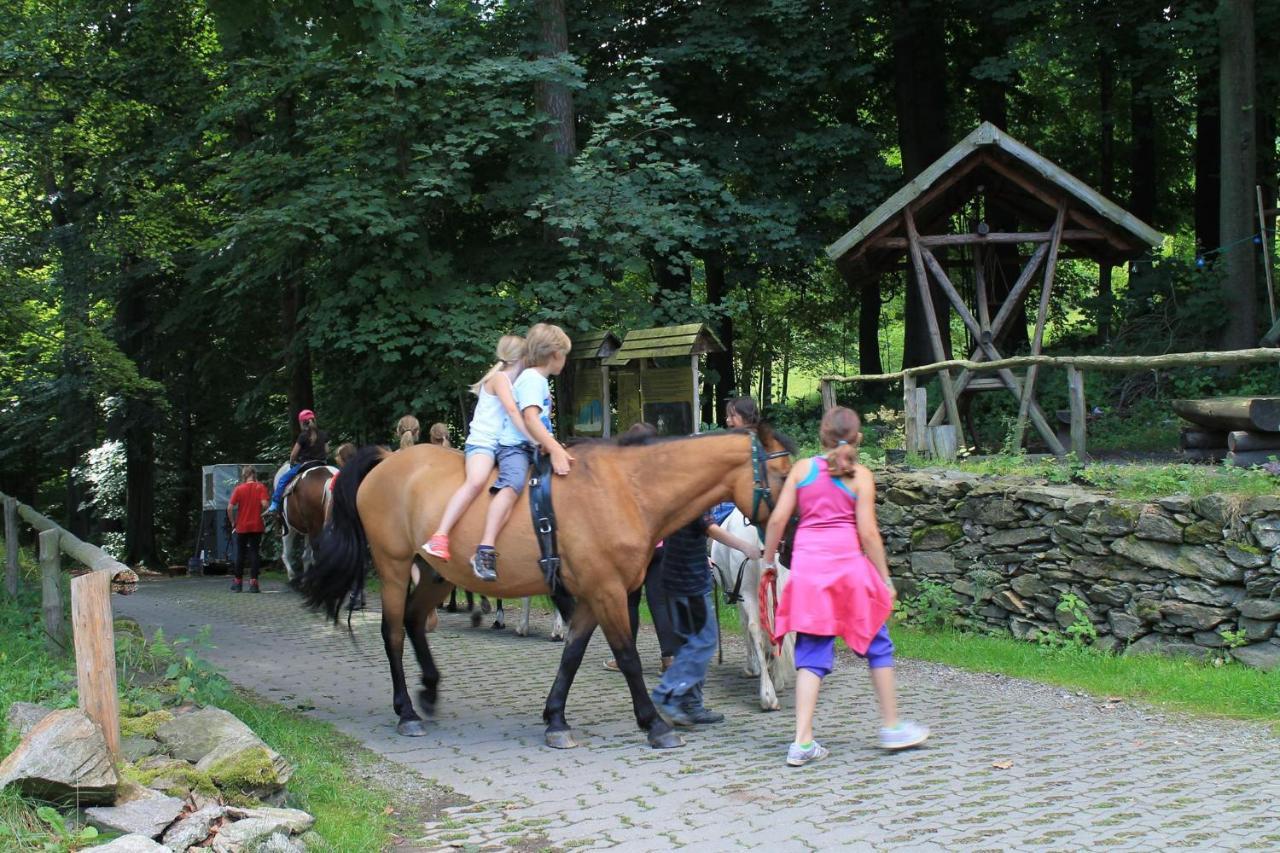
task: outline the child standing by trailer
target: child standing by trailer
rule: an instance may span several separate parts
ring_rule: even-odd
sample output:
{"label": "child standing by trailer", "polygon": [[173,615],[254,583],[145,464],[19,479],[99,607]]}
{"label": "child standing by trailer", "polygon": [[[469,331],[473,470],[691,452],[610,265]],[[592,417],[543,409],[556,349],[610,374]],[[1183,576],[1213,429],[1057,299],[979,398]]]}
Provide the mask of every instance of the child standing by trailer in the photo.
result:
{"label": "child standing by trailer", "polygon": [[826,756],[829,751],[813,740],[812,723],[822,679],[834,669],[834,641],[837,636],[868,662],[882,720],[879,736],[881,748],[896,750],[917,746],[928,738],[928,728],[898,719],[893,664],[893,646],[885,624],[896,598],[875,513],[875,481],[869,469],[857,463],[857,450],[862,437],[859,416],[851,409],[838,407],[828,411],[821,422],[820,439],[825,454],[794,465],[768,523],[764,550],[766,566],[775,566],[780,539],[793,512],[800,511],[788,582],[779,602],[773,638],[796,631],[796,732],[787,756],[788,765],[799,766]]}
{"label": "child standing by trailer", "polygon": [[501,337],[496,349],[497,361],[483,378],[469,388],[478,398],[464,447],[465,480],[447,504],[438,529],[422,547],[426,554],[446,561],[450,559],[449,532],[483,488],[496,464],[499,451],[499,436],[513,418],[520,418],[513,390],[514,382],[522,370],[526,346],[525,339],[515,334]]}
{"label": "child standing by trailer", "polygon": [[553,436],[552,407],[549,378],[562,372],[572,342],[563,330],[551,324],[539,323],[530,328],[526,336],[525,368],[513,386],[516,408],[520,414],[505,421],[499,434],[496,461],[499,475],[489,489],[493,496],[487,515],[483,534],[471,564],[477,578],[491,582],[497,580],[497,554],[494,545],[528,479],[535,452],[539,448],[550,456],[552,469],[557,475],[568,475],[572,458]]}

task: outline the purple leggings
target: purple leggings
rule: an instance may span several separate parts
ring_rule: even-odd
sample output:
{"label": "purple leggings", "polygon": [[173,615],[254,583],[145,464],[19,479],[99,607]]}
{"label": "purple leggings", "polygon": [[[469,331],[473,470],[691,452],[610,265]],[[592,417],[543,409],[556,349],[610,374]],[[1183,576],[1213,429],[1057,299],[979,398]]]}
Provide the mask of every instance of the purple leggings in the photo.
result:
{"label": "purple leggings", "polygon": [[[797,670],[804,669],[813,673],[820,678],[824,678],[833,671],[835,662],[834,647],[835,637],[797,633],[795,647],[795,665]],[[861,655],[872,669],[893,667],[894,663],[893,657],[894,647],[885,624],[881,627],[871,641],[866,653]]]}

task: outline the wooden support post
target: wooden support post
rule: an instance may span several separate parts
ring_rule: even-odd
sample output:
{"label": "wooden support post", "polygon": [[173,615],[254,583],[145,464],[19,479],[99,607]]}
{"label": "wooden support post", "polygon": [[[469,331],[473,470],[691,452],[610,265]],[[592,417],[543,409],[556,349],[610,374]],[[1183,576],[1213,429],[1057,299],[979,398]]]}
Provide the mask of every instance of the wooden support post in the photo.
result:
{"label": "wooden support post", "polygon": [[39,558],[42,582],[42,609],[47,648],[50,654],[60,654],[66,651],[65,623],[63,615],[63,600],[61,586],[61,569],[60,532],[56,529],[41,531],[39,538]]}
{"label": "wooden support post", "polygon": [[609,375],[609,367],[602,364],[601,369],[602,375],[601,379],[602,383],[602,438],[611,438],[612,417],[611,404],[611,393]]}
{"label": "wooden support post", "polygon": [[[930,285],[924,266],[918,234],[910,205],[903,210],[904,221],[910,243],[910,252],[918,288],[921,298],[934,353],[938,361],[944,361],[948,358],[942,342],[938,318],[934,310]],[[955,392],[950,371],[943,369],[939,374],[943,395],[949,418],[958,435],[963,435]]]}
{"label": "wooden support post", "polygon": [[1260,185],[1256,185],[1256,200],[1259,225],[1259,233],[1261,241],[1260,249],[1265,277],[1270,315],[1270,319],[1273,326],[1277,323],[1277,310],[1272,273],[1271,243],[1268,239],[1264,211],[1262,189]]}
{"label": "wooden support post", "polygon": [[12,599],[17,597],[19,585],[19,553],[17,499],[7,495],[4,499],[4,532],[6,547],[6,587],[8,594]]}
{"label": "wooden support post", "polygon": [[111,574],[106,571],[94,571],[76,578],[71,582],[72,622],[80,709],[101,728],[112,755],[118,760],[120,756],[119,708],[111,598]]}
{"label": "wooden support post", "polygon": [[1087,460],[1087,412],[1085,400],[1083,373],[1077,368],[1069,365],[1066,369],[1067,375],[1070,415],[1071,419],[1070,428],[1071,450],[1080,462]]}
{"label": "wooden support post", "polygon": [[820,395],[824,412],[828,411],[836,407],[836,393],[834,383],[829,380],[822,380],[820,383]]}
{"label": "wooden support post", "polygon": [[982,245],[974,245],[972,249],[974,273],[974,280],[975,300],[982,331],[989,333],[991,329],[991,320],[989,310],[989,299],[985,277],[984,252]]}
{"label": "wooden support post", "polygon": [[[1044,333],[1052,290],[1060,239],[1064,226],[1067,207],[1066,200],[1059,201],[1053,230],[1054,238],[1051,242],[1045,270],[1044,279],[1035,329],[1031,345],[1031,355],[1040,355],[1043,343]],[[1021,447],[1034,390],[1037,371],[1037,365],[1032,364],[1028,369],[1012,438],[1011,446],[1016,449]]]}
{"label": "wooden support post", "polygon": [[914,376],[908,374],[903,377],[904,434],[904,444],[907,454],[915,454],[920,446],[919,437],[923,425],[919,422],[916,404],[916,381]]}
{"label": "wooden support post", "polygon": [[691,364],[693,385],[692,392],[692,417],[693,433],[697,435],[700,431],[701,421],[701,406],[699,357],[696,353],[691,356]]}

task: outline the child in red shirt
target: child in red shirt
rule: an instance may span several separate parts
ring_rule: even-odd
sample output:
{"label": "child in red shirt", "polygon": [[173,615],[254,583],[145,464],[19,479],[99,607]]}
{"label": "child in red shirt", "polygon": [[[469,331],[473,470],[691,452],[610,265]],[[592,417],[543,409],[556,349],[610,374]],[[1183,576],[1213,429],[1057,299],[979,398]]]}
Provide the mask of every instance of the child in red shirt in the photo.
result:
{"label": "child in red shirt", "polygon": [[241,592],[243,588],[243,572],[246,556],[250,559],[250,593],[259,593],[260,546],[262,537],[265,529],[262,514],[269,502],[269,495],[265,486],[258,480],[254,466],[246,465],[241,468],[241,480],[231,494],[227,509],[228,522],[232,523],[236,539],[236,555],[233,581],[230,591]]}

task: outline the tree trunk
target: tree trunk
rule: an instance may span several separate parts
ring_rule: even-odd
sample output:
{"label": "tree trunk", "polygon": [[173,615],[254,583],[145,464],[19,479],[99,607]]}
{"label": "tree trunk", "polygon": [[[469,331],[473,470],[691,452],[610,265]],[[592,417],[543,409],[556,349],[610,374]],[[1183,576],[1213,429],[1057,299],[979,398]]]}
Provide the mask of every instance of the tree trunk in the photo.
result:
{"label": "tree trunk", "polygon": [[1222,252],[1222,262],[1226,273],[1221,281],[1226,318],[1220,345],[1225,349],[1240,349],[1254,346],[1258,341],[1256,271],[1257,249],[1246,241],[1256,229],[1255,171],[1256,167],[1256,114],[1254,0],[1220,0],[1218,8],[1219,42],[1221,65],[1220,93],[1221,109],[1221,170],[1220,245],[1236,244]]}
{"label": "tree trunk", "polygon": [[[133,566],[141,562],[153,567],[161,565],[156,541],[154,512],[155,492],[155,433],[160,423],[151,400],[134,394],[125,400],[123,436],[126,460],[125,562]],[[128,258],[123,267],[116,314],[117,340],[121,350],[135,365],[141,377],[148,378],[152,372],[154,333],[145,295],[155,283],[138,279],[132,270],[133,260]]]}
{"label": "tree trunk", "polygon": [[773,388],[773,370],[774,352],[772,347],[767,347],[764,352],[764,359],[761,371],[761,380],[759,401],[762,408],[771,405]]}
{"label": "tree trunk", "polygon": [[200,481],[200,472],[195,463],[194,454],[194,429],[193,396],[196,386],[196,350],[194,342],[189,342],[179,355],[182,381],[178,385],[179,390],[176,403],[178,422],[178,449],[177,470],[179,474],[176,491],[177,517],[175,524],[174,536],[179,547],[194,545],[192,522],[197,511],[196,496]]}
{"label": "tree trunk", "polygon": [[[576,142],[574,105],[572,93],[566,85],[558,81],[543,80],[535,83],[535,98],[539,111],[545,115],[548,121],[551,146],[560,161],[567,162],[577,153]],[[568,38],[565,0],[538,0],[541,46],[538,54],[543,57],[559,57],[568,53]]]}
{"label": "tree trunk", "polygon": [[314,395],[311,357],[304,329],[300,321],[300,316],[305,300],[305,289],[302,279],[302,263],[295,260],[282,278],[282,331],[285,344],[288,385],[287,392],[288,416],[292,434],[296,438],[300,430],[297,418],[299,411],[314,408]]}
{"label": "tree trunk", "polygon": [[[949,143],[947,116],[947,61],[943,10],[935,0],[894,0],[893,47],[898,137],[905,179],[914,178],[947,150]],[[904,367],[931,363],[935,360],[925,316],[924,304],[914,283],[908,282],[905,296]],[[937,312],[945,349],[950,349],[949,311],[945,307],[945,299],[935,298],[935,310],[940,301],[944,308]],[[935,297],[941,297],[934,288]]]}
{"label": "tree trunk", "polygon": [[[704,394],[704,422],[709,423],[719,422],[722,417],[723,402],[735,395],[733,322],[731,317],[724,315],[713,322],[715,334],[726,349],[722,352],[709,354],[706,361],[708,374]],[[704,257],[707,298],[708,306],[721,306],[727,294],[725,260],[717,252]]]}
{"label": "tree trunk", "polygon": [[[1109,47],[1103,46],[1099,51],[1099,110],[1100,128],[1099,151],[1099,191],[1109,199],[1113,197],[1115,185],[1115,120],[1114,109],[1115,63]],[[1097,314],[1097,340],[1104,343],[1110,340],[1113,311],[1112,266],[1106,263],[1099,263],[1099,288]]]}
{"label": "tree trunk", "polygon": [[1132,140],[1130,167],[1130,189],[1128,210],[1144,222],[1152,224],[1156,221],[1157,153],[1154,108],[1141,74],[1131,77],[1130,117]]}
{"label": "tree trunk", "polygon": [[863,279],[859,291],[860,304],[858,345],[859,349],[859,369],[862,374],[871,375],[884,373],[880,352],[880,344],[879,340],[882,302],[881,289],[882,280],[879,274],[870,274]]}
{"label": "tree trunk", "polygon": [[[1222,142],[1219,111],[1220,81],[1218,56],[1203,57],[1197,73],[1196,134],[1194,157],[1195,181],[1194,204],[1194,225],[1197,249],[1201,253],[1217,246],[1220,234],[1220,167]],[[1217,257],[1210,255],[1205,258],[1210,265]]]}

